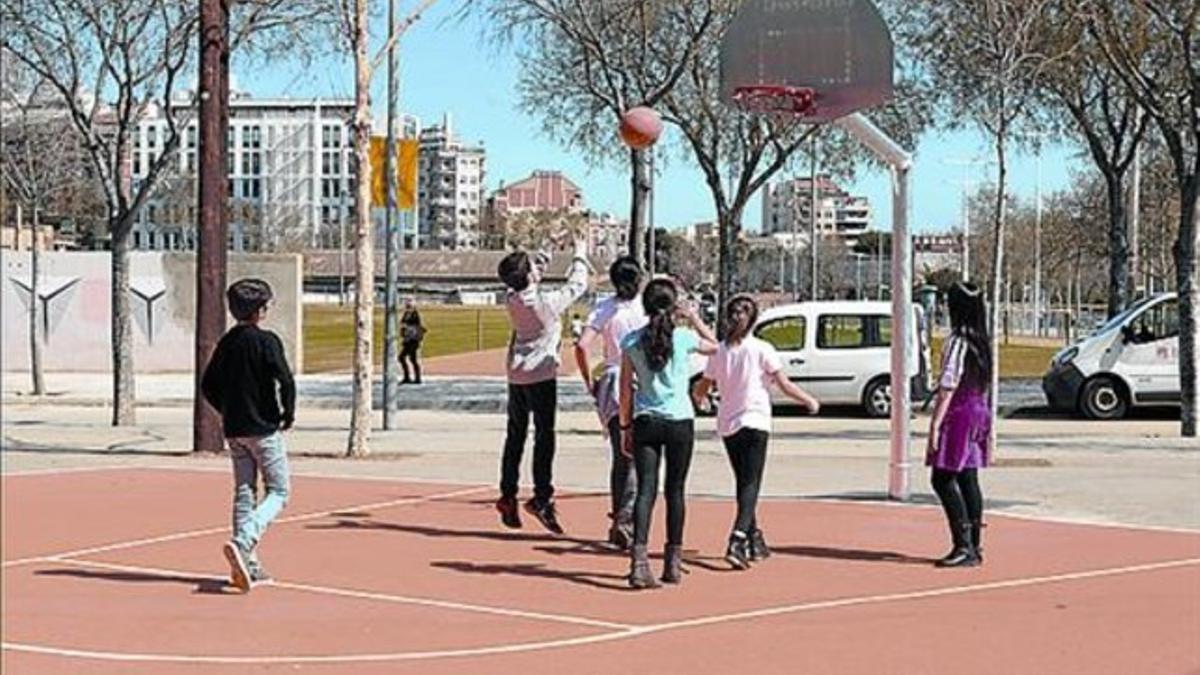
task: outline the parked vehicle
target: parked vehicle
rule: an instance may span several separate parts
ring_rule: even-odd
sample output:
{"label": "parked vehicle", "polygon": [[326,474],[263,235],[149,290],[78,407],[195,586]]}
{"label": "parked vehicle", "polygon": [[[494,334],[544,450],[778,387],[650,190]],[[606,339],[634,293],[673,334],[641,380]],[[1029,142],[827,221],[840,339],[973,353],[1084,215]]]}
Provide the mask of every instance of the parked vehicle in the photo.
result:
{"label": "parked vehicle", "polygon": [[[823,405],[861,405],[870,417],[887,417],[891,411],[891,359],[892,319],[890,302],[845,301],[841,302],[813,302],[778,306],[763,311],[754,330],[756,336],[772,344],[780,354],[789,378],[817,397]],[[922,399],[929,390],[930,356],[924,314],[920,307],[914,307],[913,330],[916,342],[909,368],[915,375],[913,382],[914,398]],[[789,402],[776,392],[776,405]]]}
{"label": "parked vehicle", "polygon": [[1133,406],[1172,404],[1180,402],[1179,359],[1179,324],[1178,300],[1176,294],[1161,294],[1141,301],[1102,325],[1093,335],[1061,351],[1053,357],[1049,370],[1043,378],[1043,390],[1051,408],[1076,412],[1092,419],[1110,420],[1123,418]]}

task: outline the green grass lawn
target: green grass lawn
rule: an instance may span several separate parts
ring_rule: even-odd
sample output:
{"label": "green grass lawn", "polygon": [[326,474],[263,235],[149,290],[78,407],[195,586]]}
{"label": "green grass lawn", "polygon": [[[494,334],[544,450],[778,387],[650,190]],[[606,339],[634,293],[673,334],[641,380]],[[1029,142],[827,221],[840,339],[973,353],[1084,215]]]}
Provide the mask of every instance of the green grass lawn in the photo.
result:
{"label": "green grass lawn", "polygon": [[[1000,348],[1000,378],[1005,379],[1040,379],[1048,369],[1050,360],[1059,348],[1054,346],[1013,344],[1005,345],[1001,343]],[[932,344],[932,357],[935,371],[940,368],[942,347],[944,343],[944,337],[934,337]]]}
{"label": "green grass lawn", "polygon": [[[422,346],[422,357],[428,358],[504,347],[507,343],[510,330],[506,313],[502,307],[422,307],[420,310],[423,322],[428,331]],[[310,373],[345,371],[352,369],[353,335],[353,310],[351,306],[341,307],[335,305],[315,304],[305,306],[303,321],[304,371]],[[382,308],[377,308],[375,315],[374,363],[382,365],[384,324]]]}

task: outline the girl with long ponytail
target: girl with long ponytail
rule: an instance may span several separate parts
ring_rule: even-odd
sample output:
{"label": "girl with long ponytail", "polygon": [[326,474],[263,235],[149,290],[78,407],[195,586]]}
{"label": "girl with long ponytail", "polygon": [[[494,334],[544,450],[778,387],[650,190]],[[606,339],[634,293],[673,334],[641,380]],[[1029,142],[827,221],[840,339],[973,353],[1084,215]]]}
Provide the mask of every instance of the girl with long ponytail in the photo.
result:
{"label": "girl with long ponytail", "polygon": [[688,390],[691,375],[688,363],[690,353],[713,354],[717,348],[715,336],[690,307],[680,307],[676,285],[668,279],[654,279],[642,291],[643,308],[648,320],[647,325],[627,335],[622,345],[623,359],[620,375],[620,425],[623,453],[634,461],[637,481],[629,583],[634,588],[652,588],[658,585],[650,569],[648,557],[648,531],[657,490],[659,467],[665,456],[666,476],[664,491],[667,511],[667,533],[662,580],[668,583],[680,583],[685,509],[685,486],[694,444],[694,411]]}

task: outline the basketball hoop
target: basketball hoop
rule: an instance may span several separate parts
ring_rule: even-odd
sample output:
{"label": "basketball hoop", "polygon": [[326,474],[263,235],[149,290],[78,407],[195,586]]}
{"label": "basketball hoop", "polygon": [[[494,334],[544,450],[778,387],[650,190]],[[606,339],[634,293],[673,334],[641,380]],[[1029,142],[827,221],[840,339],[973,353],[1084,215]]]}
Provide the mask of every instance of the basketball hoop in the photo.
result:
{"label": "basketball hoop", "polygon": [[805,117],[814,113],[816,108],[816,91],[809,87],[798,87],[782,85],[749,85],[735,87],[732,98],[734,105],[749,113]]}
{"label": "basketball hoop", "polygon": [[744,112],[766,116],[778,122],[809,124],[829,122],[857,111],[885,104],[893,95],[894,50],[890,30],[872,0],[743,0],[722,38],[720,48],[721,98]]}

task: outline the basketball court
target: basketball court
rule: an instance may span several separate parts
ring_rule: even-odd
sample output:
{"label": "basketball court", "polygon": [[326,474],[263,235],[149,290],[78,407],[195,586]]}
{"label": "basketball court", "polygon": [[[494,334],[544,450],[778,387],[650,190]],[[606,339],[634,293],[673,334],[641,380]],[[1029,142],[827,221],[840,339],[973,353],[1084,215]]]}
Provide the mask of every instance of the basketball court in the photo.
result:
{"label": "basketball court", "polygon": [[[604,545],[606,496],[562,493],[559,508],[569,535],[555,538],[528,521],[520,532],[501,529],[492,507],[494,486],[296,475],[291,503],[261,544],[262,558],[276,580],[244,596],[228,586],[220,546],[228,536],[230,472],[206,469],[118,468],[4,475],[4,671],[17,673],[382,672],[456,673],[557,671],[591,673],[654,663],[654,672],[943,672],[959,669],[946,659],[959,659],[973,672],[1200,672],[1200,533],[1058,523],[991,515],[985,538],[986,564],[976,569],[938,570],[930,563],[946,549],[943,515],[935,508],[869,503],[769,500],[760,514],[776,555],[747,572],[732,572],[721,558],[733,505],[726,499],[692,498],[689,503],[684,584],[636,593],[625,585],[628,558]],[[662,545],[661,502],[651,544]]]}

